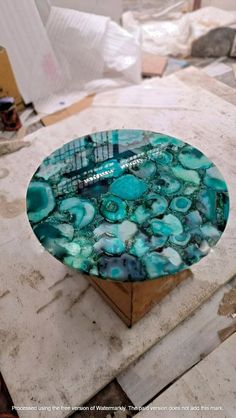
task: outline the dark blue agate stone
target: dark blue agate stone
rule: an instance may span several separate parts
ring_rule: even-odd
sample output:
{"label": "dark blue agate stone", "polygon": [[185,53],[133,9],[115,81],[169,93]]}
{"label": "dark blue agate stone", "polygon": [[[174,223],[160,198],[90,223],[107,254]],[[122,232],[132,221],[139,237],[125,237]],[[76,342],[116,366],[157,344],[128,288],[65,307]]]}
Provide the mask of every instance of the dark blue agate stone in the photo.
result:
{"label": "dark blue agate stone", "polygon": [[187,268],[204,257],[220,238],[225,228],[229,211],[229,200],[227,186],[221,174],[214,164],[197,149],[173,137],[153,132],[138,130],[116,130],[96,133],[73,140],[54,152],[44,160],[31,179],[27,193],[27,209],[29,220],[35,234],[44,247],[55,257],[70,267],[88,274],[116,281],[138,281],[149,280],[175,273]]}

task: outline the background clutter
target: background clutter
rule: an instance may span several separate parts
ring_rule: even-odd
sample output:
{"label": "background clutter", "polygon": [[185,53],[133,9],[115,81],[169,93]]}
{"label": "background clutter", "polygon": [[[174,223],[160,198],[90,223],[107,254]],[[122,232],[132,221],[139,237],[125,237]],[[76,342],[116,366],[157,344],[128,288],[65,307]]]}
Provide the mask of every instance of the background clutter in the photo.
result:
{"label": "background clutter", "polygon": [[[19,88],[26,104],[33,102],[35,109],[39,112],[47,114],[66,107],[87,94],[95,92],[108,87],[117,87],[121,85],[140,82],[140,50],[139,41],[131,34],[107,17],[89,14],[70,9],[51,7],[45,27],[42,21],[34,0],[23,0],[17,3],[13,0],[9,0],[3,4],[0,16],[0,44],[6,46]],[[12,37],[12,33],[17,33],[17,39]]]}
{"label": "background clutter", "polygon": [[[0,44],[2,48],[0,52],[0,95],[13,97],[18,110],[22,110],[22,106],[32,104],[33,108],[31,112],[27,112],[24,126],[29,130],[30,125],[35,124],[38,128],[40,119],[46,124],[50,124],[87,106],[90,101],[87,97],[106,90],[142,83],[142,77],[166,76],[191,64],[203,66],[210,64],[213,58],[232,57],[236,56],[236,11],[212,7],[213,1],[207,3],[211,6],[200,8],[200,2],[186,0],[178,1],[170,0],[166,2],[158,1],[149,2],[143,1],[105,2],[101,4],[93,1],[73,0],[66,2],[62,0],[23,0],[19,2],[9,0],[2,4],[0,18]],[[207,58],[200,64],[199,58]],[[220,4],[225,8],[227,1]],[[33,109],[39,117],[32,113]],[[17,37],[11,35],[17,32]]]}

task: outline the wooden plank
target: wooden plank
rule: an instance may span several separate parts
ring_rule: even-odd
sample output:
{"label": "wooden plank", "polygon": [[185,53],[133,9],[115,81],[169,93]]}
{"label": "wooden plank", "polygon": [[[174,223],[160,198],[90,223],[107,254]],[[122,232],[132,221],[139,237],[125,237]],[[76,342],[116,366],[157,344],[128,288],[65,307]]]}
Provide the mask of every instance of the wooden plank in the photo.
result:
{"label": "wooden plank", "polygon": [[168,385],[174,381],[186,371],[197,363],[217,347],[221,342],[222,333],[225,329],[236,325],[236,320],[231,317],[221,316],[217,313],[222,301],[229,290],[236,286],[236,278],[228,285],[224,286],[216,292],[214,296],[198,309],[195,314],[186,320],[140,358],[136,363],[132,365],[117,377],[118,382],[131,400],[134,405],[144,405]]}
{"label": "wooden plank", "polygon": [[67,107],[52,114],[43,117],[41,120],[44,126],[48,126],[54,124],[63,120],[84,110],[92,105],[94,95],[89,95],[91,96],[87,96],[81,100]]}
{"label": "wooden plank", "polygon": [[[194,416],[194,418],[211,416],[223,418],[235,418],[236,412],[236,397],[235,393],[236,381],[236,357],[235,353],[236,341],[236,333],[230,337],[208,356],[183,376],[168,389],[155,399],[152,403],[147,406],[150,408],[156,408],[156,411],[152,410],[152,416],[161,416],[157,408],[162,408],[161,415],[164,418],[169,418],[170,415],[176,417]],[[143,411],[135,416],[138,418],[146,417],[148,411]]]}

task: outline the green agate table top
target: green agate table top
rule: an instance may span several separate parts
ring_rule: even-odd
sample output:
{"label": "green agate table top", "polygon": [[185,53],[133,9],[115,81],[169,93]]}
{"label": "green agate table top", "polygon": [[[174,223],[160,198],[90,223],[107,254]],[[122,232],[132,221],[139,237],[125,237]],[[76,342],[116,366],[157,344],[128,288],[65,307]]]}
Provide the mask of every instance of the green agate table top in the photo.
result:
{"label": "green agate table top", "polygon": [[205,256],[220,238],[225,228],[229,211],[229,201],[226,183],[216,166],[199,150],[180,140],[160,133],[138,130],[114,130],[91,134],[74,140],[66,144],[44,159],[32,178],[27,191],[27,210],[29,220],[35,234],[43,246],[55,257],[68,266],[84,273],[116,281],[140,281],[152,279],[175,273],[187,268]]}

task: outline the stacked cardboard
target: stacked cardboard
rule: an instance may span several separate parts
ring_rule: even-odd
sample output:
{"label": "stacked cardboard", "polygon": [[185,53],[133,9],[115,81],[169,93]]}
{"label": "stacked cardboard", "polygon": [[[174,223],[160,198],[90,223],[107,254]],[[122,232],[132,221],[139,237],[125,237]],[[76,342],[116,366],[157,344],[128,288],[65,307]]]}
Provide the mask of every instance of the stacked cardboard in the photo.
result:
{"label": "stacked cardboard", "polygon": [[11,66],[7,53],[6,49],[0,46],[0,97],[3,97],[10,96],[14,98],[18,110],[22,110],[24,107],[23,101],[17,86],[16,82]]}

